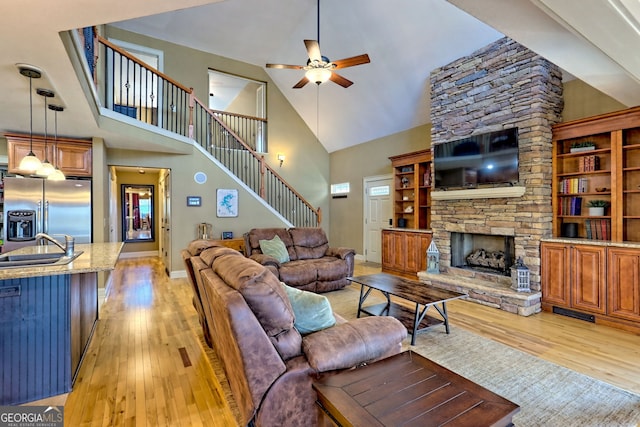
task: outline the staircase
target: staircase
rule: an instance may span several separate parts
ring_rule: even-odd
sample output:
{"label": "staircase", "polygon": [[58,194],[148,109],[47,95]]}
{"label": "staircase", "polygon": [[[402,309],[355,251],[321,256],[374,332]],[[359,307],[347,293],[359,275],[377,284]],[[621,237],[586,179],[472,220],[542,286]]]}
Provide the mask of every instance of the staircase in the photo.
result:
{"label": "staircase", "polygon": [[99,93],[105,93],[104,107],[147,124],[190,139],[215,158],[228,173],[235,176],[283,217],[296,227],[317,227],[321,221],[321,209],[315,208],[298,193],[266,163],[265,158],[256,151],[258,143],[266,141],[267,123],[265,119],[211,110],[196,97],[192,88],[188,88],[144,63],[124,50],[96,34],[94,29],[90,27],[79,31],[83,44],[84,57],[96,83],[96,70],[98,63],[105,68],[105,88],[96,88]]}

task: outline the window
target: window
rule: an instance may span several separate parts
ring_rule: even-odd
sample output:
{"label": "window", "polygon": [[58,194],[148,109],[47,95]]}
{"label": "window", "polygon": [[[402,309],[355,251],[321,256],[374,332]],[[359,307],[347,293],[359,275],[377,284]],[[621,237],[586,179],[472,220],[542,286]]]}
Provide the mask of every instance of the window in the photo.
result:
{"label": "window", "polygon": [[347,181],[346,183],[332,184],[331,187],[331,194],[334,195],[348,194],[350,190],[350,185]]}
{"label": "window", "polygon": [[389,195],[390,193],[390,186],[386,185],[382,186],[376,186],[371,188],[370,191],[369,195],[372,196],[382,196]]}

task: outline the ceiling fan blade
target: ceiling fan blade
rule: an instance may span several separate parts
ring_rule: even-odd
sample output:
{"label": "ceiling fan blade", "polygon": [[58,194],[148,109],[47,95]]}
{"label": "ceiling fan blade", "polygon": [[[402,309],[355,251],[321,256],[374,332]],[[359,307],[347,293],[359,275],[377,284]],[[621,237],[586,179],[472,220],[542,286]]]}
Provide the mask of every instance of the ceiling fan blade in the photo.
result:
{"label": "ceiling fan blade", "polygon": [[267,69],[268,68],[283,69],[303,69],[303,66],[297,65],[276,64],[266,64]]}
{"label": "ceiling fan blade", "polygon": [[318,42],[315,40],[304,40],[305,46],[306,46],[309,58],[312,61],[316,61],[321,62],[322,58]]}
{"label": "ceiling fan blade", "polygon": [[330,77],[330,80],[345,88],[347,88],[353,84],[353,82],[341,76],[334,72],[333,71]]}
{"label": "ceiling fan blade", "polygon": [[304,87],[310,81],[306,78],[308,77],[303,77],[300,81],[293,86],[294,89],[298,89]]}
{"label": "ceiling fan blade", "polygon": [[363,54],[356,56],[352,57],[338,60],[331,62],[335,65],[335,69],[350,67],[363,64],[370,63],[370,59],[368,54]]}

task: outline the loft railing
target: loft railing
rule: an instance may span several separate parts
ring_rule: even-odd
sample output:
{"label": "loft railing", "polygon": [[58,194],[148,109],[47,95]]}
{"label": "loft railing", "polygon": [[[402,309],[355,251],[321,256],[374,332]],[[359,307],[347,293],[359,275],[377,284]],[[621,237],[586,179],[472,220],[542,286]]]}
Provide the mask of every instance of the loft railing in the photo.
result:
{"label": "loft railing", "polygon": [[[256,147],[266,146],[266,133],[267,121],[263,119],[211,110],[194,95],[192,88],[188,88],[149,66],[118,46],[99,36],[93,36],[98,46],[98,56],[104,58],[105,78],[104,96],[106,108],[194,140],[292,224],[299,227],[316,226],[321,222],[321,211],[312,206],[274,171],[256,151]],[[85,51],[88,44],[88,36],[83,32]]]}

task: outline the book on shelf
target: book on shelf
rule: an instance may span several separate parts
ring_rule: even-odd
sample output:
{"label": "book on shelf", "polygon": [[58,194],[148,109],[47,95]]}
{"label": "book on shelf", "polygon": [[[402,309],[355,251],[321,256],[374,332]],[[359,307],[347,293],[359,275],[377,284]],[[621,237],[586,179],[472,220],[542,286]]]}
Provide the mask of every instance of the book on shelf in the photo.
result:
{"label": "book on shelf", "polygon": [[600,160],[598,156],[594,155],[580,157],[578,166],[579,172],[588,172],[595,171],[599,170],[600,166]]}
{"label": "book on shelf", "polygon": [[602,240],[611,240],[611,221],[608,219],[590,219],[585,221],[586,235],[587,239]]}
{"label": "book on shelf", "polygon": [[575,196],[573,197],[566,197],[562,199],[562,203],[560,203],[559,210],[560,210],[559,215],[566,215],[577,216],[581,215],[582,197]]}
{"label": "book on shelf", "polygon": [[587,192],[588,182],[588,178],[564,178],[561,183],[561,190],[560,190],[562,194],[572,194],[583,193]]}

